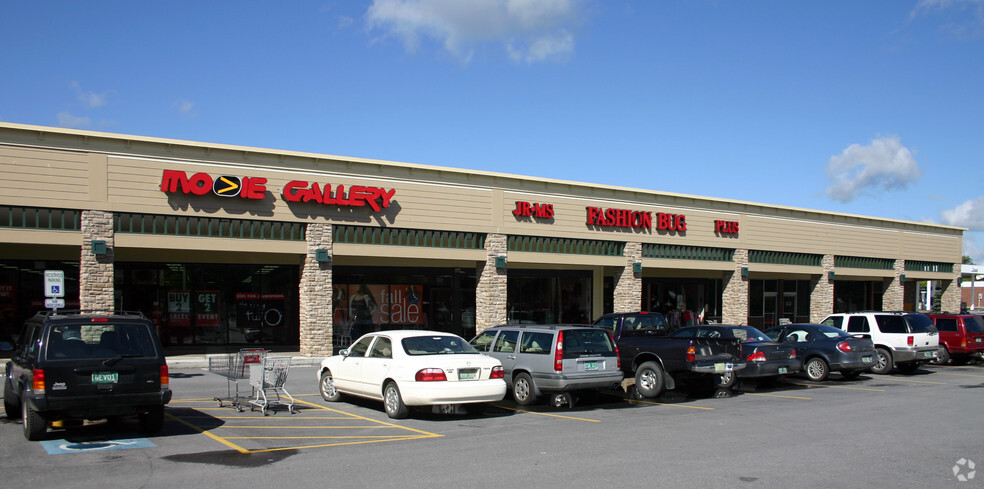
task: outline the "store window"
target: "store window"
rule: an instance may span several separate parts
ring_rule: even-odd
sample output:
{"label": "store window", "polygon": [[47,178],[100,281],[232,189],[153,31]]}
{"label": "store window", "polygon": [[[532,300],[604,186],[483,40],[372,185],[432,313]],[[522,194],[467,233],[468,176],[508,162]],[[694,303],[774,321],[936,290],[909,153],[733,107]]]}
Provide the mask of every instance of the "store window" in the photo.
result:
{"label": "store window", "polygon": [[670,327],[674,328],[706,322],[719,322],[721,318],[721,293],[722,281],[718,279],[680,279],[658,278],[643,278],[643,308],[649,311],[662,313],[666,318]]}
{"label": "store window", "polygon": [[28,318],[45,309],[44,282],[44,270],[59,270],[64,272],[65,284],[65,309],[79,309],[79,263],[75,261],[35,260],[0,260],[0,341],[13,343],[15,334],[19,333],[21,327]]}
{"label": "store window", "polygon": [[507,321],[511,323],[552,324],[565,323],[588,324],[592,321],[591,296],[591,272],[573,271],[517,270],[509,269],[507,290]]}
{"label": "store window", "polygon": [[203,345],[249,345],[294,346],[299,344],[299,323],[297,290],[298,268],[290,265],[207,265],[174,263],[160,264],[117,263],[116,276],[117,308],[140,310],[153,319],[164,346]]}

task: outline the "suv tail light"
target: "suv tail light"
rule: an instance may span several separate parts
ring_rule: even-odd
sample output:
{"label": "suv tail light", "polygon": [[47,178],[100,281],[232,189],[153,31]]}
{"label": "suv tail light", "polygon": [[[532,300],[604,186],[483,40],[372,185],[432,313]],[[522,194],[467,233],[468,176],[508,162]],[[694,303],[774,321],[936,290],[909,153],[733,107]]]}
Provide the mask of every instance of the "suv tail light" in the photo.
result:
{"label": "suv tail light", "polygon": [[908,336],[907,339],[907,345],[911,347],[914,346],[914,337],[912,336]]}
{"label": "suv tail light", "polygon": [[491,379],[504,379],[504,370],[502,366],[496,366],[494,367],[493,367],[489,377]]}
{"label": "suv tail light", "polygon": [[[36,395],[45,395],[45,374],[43,369],[33,369],[32,374],[32,389]],[[27,402],[24,399],[23,402]]]}
{"label": "suv tail light", "polygon": [[852,347],[851,346],[848,342],[844,341],[837,343],[836,348],[841,351],[844,352],[849,352],[853,351]]}
{"label": "suv tail light", "polygon": [[558,331],[557,336],[557,341],[555,350],[554,365],[554,369],[559,372],[563,370],[563,341],[564,331]]}
{"label": "suv tail light", "polygon": [[438,368],[426,368],[417,372],[415,376],[415,380],[424,382],[429,381],[447,381],[447,378],[443,370]]}
{"label": "suv tail light", "polygon": [[160,384],[162,389],[166,389],[169,388],[169,371],[168,366],[165,364],[160,367]]}
{"label": "suv tail light", "polygon": [[695,360],[695,355],[696,351],[695,347],[692,343],[688,348],[686,352],[686,358],[688,362],[694,362]]}
{"label": "suv tail light", "polygon": [[967,340],[965,336],[961,341],[961,346],[962,348],[966,348],[967,346]]}
{"label": "suv tail light", "polygon": [[766,362],[766,357],[764,352],[758,351],[753,353],[746,358],[746,361],[757,362]]}

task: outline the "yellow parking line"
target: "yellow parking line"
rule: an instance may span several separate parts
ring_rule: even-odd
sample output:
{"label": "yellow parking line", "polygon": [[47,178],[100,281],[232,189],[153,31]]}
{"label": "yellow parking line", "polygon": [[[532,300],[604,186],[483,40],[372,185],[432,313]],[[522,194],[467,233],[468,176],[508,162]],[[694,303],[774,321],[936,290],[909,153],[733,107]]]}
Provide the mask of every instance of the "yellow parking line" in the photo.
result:
{"label": "yellow parking line", "polygon": [[670,403],[664,403],[652,401],[638,400],[628,400],[625,402],[636,403],[641,403],[653,405],[658,405],[685,408],[703,410],[713,410],[716,408],[709,407],[695,406],[691,406],[682,404]]}
{"label": "yellow parking line", "polygon": [[334,426],[260,426],[238,425],[224,425],[216,426],[213,429],[227,428],[232,429],[257,429],[261,430],[266,429],[286,430],[297,429],[391,429],[391,426],[376,426],[356,425]]}
{"label": "yellow parking line", "polygon": [[806,397],[790,396],[770,394],[756,393],[742,393],[746,395],[757,396],[761,396],[781,398],[791,399],[808,400],[812,400],[812,398]]}
{"label": "yellow parking line", "polygon": [[560,415],[540,412],[509,408],[510,407],[496,405],[495,407],[520,413],[527,413],[560,418],[592,422],[601,422],[598,420]]}
{"label": "yellow parking line", "polygon": [[182,424],[211,438],[233,449],[245,454],[251,453],[251,451],[230,442],[229,442],[223,438],[213,434],[206,430],[169,413],[165,412],[166,416],[177,421]]}
{"label": "yellow parking line", "polygon": [[856,387],[845,386],[829,385],[823,385],[800,383],[796,383],[793,385],[803,386],[813,388],[829,388],[851,390],[869,391],[876,392],[887,392],[883,389],[868,388]]}
{"label": "yellow parking line", "polygon": [[918,380],[904,379],[892,377],[881,377],[887,380],[902,382],[915,383],[931,384],[942,385],[946,385],[946,383],[944,382],[920,381]]}

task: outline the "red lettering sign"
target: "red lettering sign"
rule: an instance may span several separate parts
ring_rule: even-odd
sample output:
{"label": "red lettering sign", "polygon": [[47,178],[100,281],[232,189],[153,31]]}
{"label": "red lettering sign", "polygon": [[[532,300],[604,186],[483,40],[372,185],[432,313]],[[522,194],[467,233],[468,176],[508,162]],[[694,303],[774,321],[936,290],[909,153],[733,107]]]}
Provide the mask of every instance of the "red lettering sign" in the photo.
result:
{"label": "red lettering sign", "polygon": [[256,200],[261,200],[265,198],[267,178],[260,178],[220,176],[216,179],[205,173],[197,173],[188,178],[184,171],[164,170],[161,182],[160,191],[167,193],[180,193],[197,195],[201,196],[210,192],[223,197],[237,197]]}
{"label": "red lettering sign", "polygon": [[516,207],[512,212],[514,216],[519,217],[542,219],[552,219],[554,216],[554,209],[552,204],[531,203],[523,201],[516,201]]}
{"label": "red lettering sign", "polygon": [[717,234],[739,234],[739,221],[734,221],[714,220],[714,232]]}
{"label": "red lettering sign", "polygon": [[289,202],[315,202],[319,204],[358,207],[369,205],[376,213],[389,206],[396,190],[361,186],[352,186],[346,195],[344,185],[338,185],[333,193],[331,184],[325,184],[323,188],[316,182],[311,183],[295,180],[286,184],[283,190],[283,198]]}

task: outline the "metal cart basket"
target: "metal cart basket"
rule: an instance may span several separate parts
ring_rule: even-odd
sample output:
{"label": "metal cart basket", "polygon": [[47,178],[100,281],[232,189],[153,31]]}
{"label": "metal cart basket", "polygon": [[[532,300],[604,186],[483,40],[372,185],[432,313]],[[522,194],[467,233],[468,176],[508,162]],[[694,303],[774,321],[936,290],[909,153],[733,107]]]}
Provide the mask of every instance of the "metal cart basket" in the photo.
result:
{"label": "metal cart basket", "polygon": [[291,357],[267,357],[263,363],[250,365],[250,384],[254,394],[253,399],[249,401],[251,410],[260,409],[266,417],[269,413],[270,408],[275,405],[286,406],[291,414],[297,413],[294,408],[294,399],[285,388],[286,382],[290,367]]}
{"label": "metal cart basket", "polygon": [[241,404],[247,401],[253,394],[252,389],[249,395],[239,393],[239,382],[248,379],[250,374],[250,367],[257,364],[262,366],[266,357],[267,350],[251,349],[243,349],[236,353],[209,357],[208,362],[208,371],[227,378],[227,396],[214,398],[220,408],[226,401],[239,412],[243,411]]}

